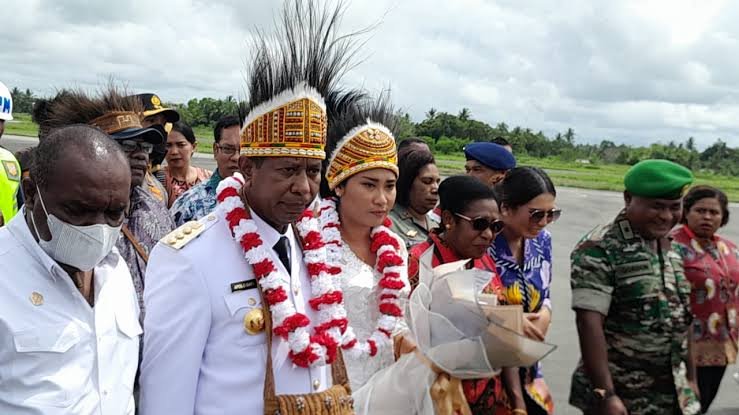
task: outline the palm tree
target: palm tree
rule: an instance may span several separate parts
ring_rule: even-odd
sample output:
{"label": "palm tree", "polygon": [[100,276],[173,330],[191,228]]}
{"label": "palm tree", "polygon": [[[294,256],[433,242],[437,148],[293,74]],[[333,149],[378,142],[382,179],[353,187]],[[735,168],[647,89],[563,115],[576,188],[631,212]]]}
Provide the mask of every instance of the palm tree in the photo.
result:
{"label": "palm tree", "polygon": [[469,120],[471,113],[469,109],[465,107],[459,112],[458,117],[460,120],[465,121]]}
{"label": "palm tree", "polygon": [[426,118],[429,119],[433,119],[435,118],[437,114],[437,110],[434,108],[432,106],[426,114]]}

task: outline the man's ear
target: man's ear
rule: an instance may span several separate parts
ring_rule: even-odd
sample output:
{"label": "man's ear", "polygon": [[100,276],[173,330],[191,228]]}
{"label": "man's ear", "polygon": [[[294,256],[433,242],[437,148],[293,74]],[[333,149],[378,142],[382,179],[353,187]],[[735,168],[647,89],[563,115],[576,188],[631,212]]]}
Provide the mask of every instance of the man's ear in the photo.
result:
{"label": "man's ear", "polygon": [[24,199],[24,203],[28,210],[33,210],[37,194],[37,189],[35,183],[31,177],[28,177],[23,179],[21,183]]}
{"label": "man's ear", "polygon": [[219,149],[218,147],[218,143],[213,142],[212,148],[214,159],[215,159]]}
{"label": "man's ear", "polygon": [[240,172],[244,177],[245,182],[244,185],[244,189],[249,189],[253,183],[255,174],[258,169],[253,159],[244,155],[241,155],[238,162]]}
{"label": "man's ear", "polygon": [[626,208],[627,207],[632,203],[633,197],[628,191],[624,191],[623,195]]}

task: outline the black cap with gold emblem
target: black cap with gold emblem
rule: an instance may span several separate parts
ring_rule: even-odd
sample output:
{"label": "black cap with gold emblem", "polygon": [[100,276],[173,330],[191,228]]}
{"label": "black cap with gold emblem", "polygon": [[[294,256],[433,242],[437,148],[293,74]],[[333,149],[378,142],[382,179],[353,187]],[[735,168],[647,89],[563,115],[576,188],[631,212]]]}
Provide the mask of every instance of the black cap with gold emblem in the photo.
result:
{"label": "black cap with gold emblem", "polygon": [[168,123],[174,123],[180,120],[180,116],[176,110],[169,108],[163,106],[160,98],[156,94],[150,93],[143,93],[135,95],[141,102],[144,108],[143,117],[147,117],[159,114],[163,114]]}

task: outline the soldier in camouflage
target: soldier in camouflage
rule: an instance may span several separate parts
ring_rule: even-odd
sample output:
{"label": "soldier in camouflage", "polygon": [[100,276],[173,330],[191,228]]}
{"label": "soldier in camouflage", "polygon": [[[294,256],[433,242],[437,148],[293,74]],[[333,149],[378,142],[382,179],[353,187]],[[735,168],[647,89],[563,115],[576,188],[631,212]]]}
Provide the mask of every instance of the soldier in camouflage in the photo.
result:
{"label": "soldier in camouflage", "polygon": [[571,256],[572,267],[571,280],[573,308],[576,312],[582,358],[573,376],[569,402],[586,414],[687,415],[701,413],[694,380],[695,368],[689,352],[689,342],[691,315],[689,308],[690,286],[684,275],[681,259],[667,236],[681,217],[683,191],[693,180],[692,173],[683,167],[664,160],[646,160],[632,167],[625,177],[625,208],[611,223],[591,231],[577,245]]}

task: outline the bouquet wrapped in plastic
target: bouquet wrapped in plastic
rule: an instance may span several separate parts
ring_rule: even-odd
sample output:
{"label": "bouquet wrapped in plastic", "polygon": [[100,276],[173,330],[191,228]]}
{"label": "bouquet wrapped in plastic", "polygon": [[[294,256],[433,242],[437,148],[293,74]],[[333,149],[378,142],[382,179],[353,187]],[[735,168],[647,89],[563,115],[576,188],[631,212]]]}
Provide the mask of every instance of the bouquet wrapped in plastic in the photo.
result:
{"label": "bouquet wrapped in plastic", "polygon": [[379,372],[354,394],[358,414],[434,414],[443,415],[469,412],[461,386],[460,379],[477,379],[495,377],[501,368],[529,366],[542,359],[554,350],[555,346],[526,338],[521,333],[523,314],[520,306],[498,306],[496,297],[481,294],[483,287],[490,281],[491,273],[475,269],[464,269],[464,261],[443,265],[431,270],[427,261],[421,260],[420,283],[411,296],[407,315],[410,334],[417,346],[416,352],[403,355],[391,366]]}

